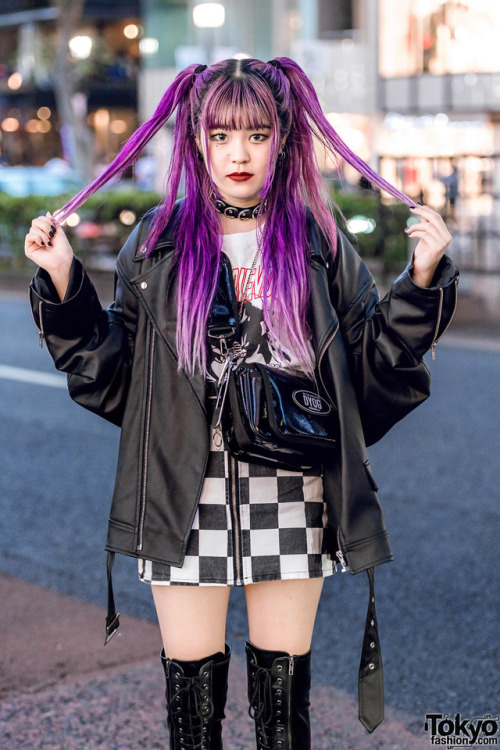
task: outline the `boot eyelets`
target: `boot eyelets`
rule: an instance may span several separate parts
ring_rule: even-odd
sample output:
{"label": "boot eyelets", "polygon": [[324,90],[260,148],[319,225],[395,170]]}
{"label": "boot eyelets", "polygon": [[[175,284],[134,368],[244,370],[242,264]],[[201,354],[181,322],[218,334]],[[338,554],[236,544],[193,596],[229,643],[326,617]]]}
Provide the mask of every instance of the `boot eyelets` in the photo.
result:
{"label": "boot eyelets", "polygon": [[[224,713],[229,663],[229,653],[227,648],[225,659],[203,659],[196,664],[197,669],[190,668],[184,674],[183,663],[171,663],[171,670],[165,669],[168,722],[171,750],[187,750],[191,748],[199,750],[209,750],[217,742]],[[212,664],[216,668],[212,672]]]}
{"label": "boot eyelets", "polygon": [[[260,650],[257,655],[257,670],[253,665],[253,659],[247,656],[250,703],[254,710],[255,731],[257,750],[290,750],[291,746],[303,747],[310,736],[309,703],[309,659],[303,658],[300,662],[300,667],[295,670],[291,669],[292,674],[288,677],[288,660],[293,667],[293,659],[288,659],[286,665],[280,652],[264,654],[261,661]],[[284,708],[293,689],[294,694],[290,712]]]}

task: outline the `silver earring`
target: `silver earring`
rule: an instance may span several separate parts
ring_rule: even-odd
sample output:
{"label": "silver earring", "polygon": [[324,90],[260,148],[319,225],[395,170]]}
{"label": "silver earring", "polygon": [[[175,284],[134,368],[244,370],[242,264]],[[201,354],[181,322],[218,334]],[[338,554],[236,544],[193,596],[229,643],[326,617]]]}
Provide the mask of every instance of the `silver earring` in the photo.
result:
{"label": "silver earring", "polygon": [[278,159],[282,161],[285,159],[286,155],[285,149],[284,148],[279,152],[278,157]]}

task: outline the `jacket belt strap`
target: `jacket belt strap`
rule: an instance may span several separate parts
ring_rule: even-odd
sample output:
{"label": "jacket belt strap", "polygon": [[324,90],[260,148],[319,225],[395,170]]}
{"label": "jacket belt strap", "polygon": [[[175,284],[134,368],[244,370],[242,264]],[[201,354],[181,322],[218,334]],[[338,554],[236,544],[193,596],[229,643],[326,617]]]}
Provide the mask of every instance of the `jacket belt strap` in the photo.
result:
{"label": "jacket belt strap", "polygon": [[362,651],[359,669],[358,687],[359,719],[369,733],[373,732],[384,719],[384,695],[382,657],[377,624],[375,605],[374,578],[374,568],[372,567],[366,570],[369,582],[369,598]]}
{"label": "jacket belt strap", "polygon": [[106,645],[119,628],[119,613],[116,613],[113,589],[112,580],[112,569],[115,557],[115,552],[108,552],[107,559],[107,574],[108,596],[106,624],[106,633],[104,645]]}

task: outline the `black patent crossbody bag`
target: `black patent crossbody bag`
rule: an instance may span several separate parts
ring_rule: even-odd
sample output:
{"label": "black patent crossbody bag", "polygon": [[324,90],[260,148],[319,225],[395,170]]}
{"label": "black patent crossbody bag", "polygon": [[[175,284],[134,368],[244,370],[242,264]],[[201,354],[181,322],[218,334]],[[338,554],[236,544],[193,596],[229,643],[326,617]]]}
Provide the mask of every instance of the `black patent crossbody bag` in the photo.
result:
{"label": "black patent crossbody bag", "polygon": [[221,429],[225,445],[236,459],[282,468],[307,469],[318,466],[339,447],[339,425],[337,409],[329,395],[320,393],[316,379],[312,379],[258,363],[238,362],[242,351],[238,343],[240,339],[240,312],[228,260],[223,256],[218,288],[208,321],[207,330],[209,341],[217,341],[225,356],[224,366],[217,385],[217,397],[211,425],[216,429]]}

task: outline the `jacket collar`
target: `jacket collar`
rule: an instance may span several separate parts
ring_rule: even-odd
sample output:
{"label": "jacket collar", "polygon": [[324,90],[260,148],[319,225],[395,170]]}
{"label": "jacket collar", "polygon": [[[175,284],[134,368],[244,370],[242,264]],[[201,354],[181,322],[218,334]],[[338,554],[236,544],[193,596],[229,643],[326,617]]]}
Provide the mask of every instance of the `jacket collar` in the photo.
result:
{"label": "jacket collar", "polygon": [[[159,238],[149,257],[155,256],[159,251],[174,247],[174,238],[175,227],[179,212],[185,198],[176,201],[171,218]],[[145,214],[141,223],[140,232],[133,257],[133,261],[140,262],[145,260],[145,242],[153,219],[159,207],[154,207]]]}

